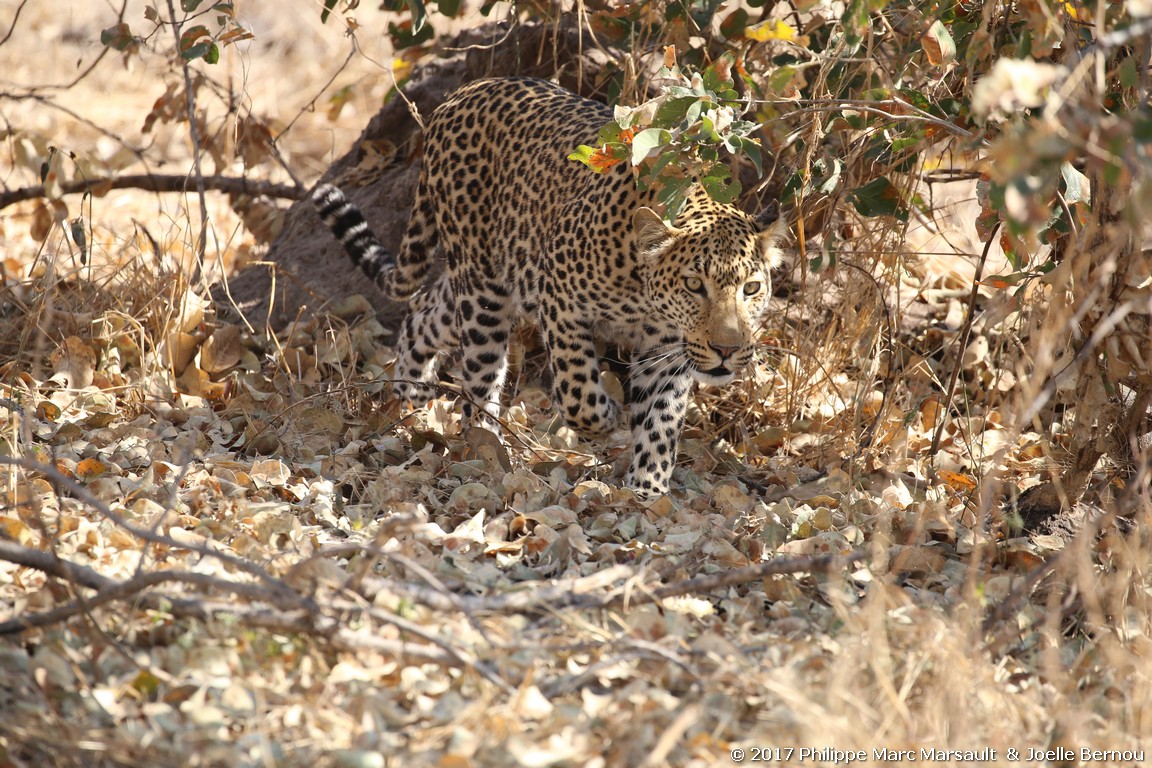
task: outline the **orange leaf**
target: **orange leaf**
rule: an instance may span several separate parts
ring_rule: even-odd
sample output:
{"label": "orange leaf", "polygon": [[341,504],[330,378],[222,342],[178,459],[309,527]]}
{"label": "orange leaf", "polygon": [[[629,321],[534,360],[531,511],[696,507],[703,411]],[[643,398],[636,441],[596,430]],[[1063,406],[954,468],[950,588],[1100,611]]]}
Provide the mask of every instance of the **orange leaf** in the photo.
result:
{"label": "orange leaf", "polygon": [[78,479],[85,481],[89,481],[106,474],[109,470],[108,465],[98,459],[90,458],[86,458],[78,463],[76,469],[76,475]]}
{"label": "orange leaf", "polygon": [[54,423],[60,418],[61,410],[55,403],[45,400],[38,404],[36,410],[36,416],[42,420]]}
{"label": "orange leaf", "polygon": [[620,162],[620,159],[613,158],[602,151],[598,150],[589,157],[589,165],[597,172],[602,173],[609,168]]}
{"label": "orange leaf", "polygon": [[976,489],[976,481],[967,475],[946,470],[940,470],[937,475],[948,485],[954,490],[962,492],[967,492]]}
{"label": "orange leaf", "polygon": [[947,28],[941,21],[935,20],[921,38],[922,47],[930,64],[934,66],[939,66],[950,63],[956,59],[956,45]]}

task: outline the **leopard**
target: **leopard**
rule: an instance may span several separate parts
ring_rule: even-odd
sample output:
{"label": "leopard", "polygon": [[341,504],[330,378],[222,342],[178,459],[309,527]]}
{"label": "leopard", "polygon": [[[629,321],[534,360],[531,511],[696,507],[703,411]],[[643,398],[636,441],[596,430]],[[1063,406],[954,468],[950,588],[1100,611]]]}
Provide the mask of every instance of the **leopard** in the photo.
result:
{"label": "leopard", "polygon": [[644,500],[669,493],[680,437],[694,384],[725,385],[750,363],[757,348],[757,327],[772,293],[772,272],[781,262],[787,229],[783,217],[750,214],[714,199],[696,182],[675,220],[665,221],[654,189],[639,189],[628,161],[598,173],[569,158],[578,145],[594,145],[601,128],[613,119],[613,109],[543,79],[511,77],[477,80],[460,87],[427,117],[423,130],[423,157],[409,218],[397,254],[385,247],[341,189],[325,182],[314,189],[310,202],[354,263],[390,298],[408,303],[399,334],[392,386],[404,401],[425,404],[437,396],[440,366],[445,357],[458,352],[464,419],[492,423],[498,419],[508,367],[510,337],[521,320],[536,322],[551,370],[553,403],[569,427],[591,438],[603,438],[624,425],[622,406],[606,391],[596,342],[630,352],[626,393],[630,402],[631,458],[623,483]]}

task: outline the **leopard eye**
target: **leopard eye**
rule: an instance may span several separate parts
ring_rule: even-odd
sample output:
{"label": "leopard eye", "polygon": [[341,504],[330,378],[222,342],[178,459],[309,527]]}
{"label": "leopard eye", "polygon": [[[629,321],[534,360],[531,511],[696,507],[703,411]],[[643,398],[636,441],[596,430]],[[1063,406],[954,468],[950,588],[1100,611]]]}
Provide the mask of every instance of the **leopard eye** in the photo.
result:
{"label": "leopard eye", "polygon": [[685,285],[689,291],[703,295],[704,293],[704,285],[702,280],[698,277],[693,275],[685,276]]}
{"label": "leopard eye", "polygon": [[743,293],[747,296],[753,296],[759,293],[762,288],[762,283],[759,281],[749,281],[743,285]]}

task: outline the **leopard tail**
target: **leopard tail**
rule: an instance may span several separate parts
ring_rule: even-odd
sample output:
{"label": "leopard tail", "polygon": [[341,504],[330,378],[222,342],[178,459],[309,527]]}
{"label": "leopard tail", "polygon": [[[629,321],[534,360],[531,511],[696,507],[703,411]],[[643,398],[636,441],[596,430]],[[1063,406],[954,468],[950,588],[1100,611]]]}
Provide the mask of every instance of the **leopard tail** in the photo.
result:
{"label": "leopard tail", "polygon": [[396,263],[395,256],[379,240],[358,208],[347,199],[342,190],[330,184],[319,184],[312,193],[311,200],[321,219],[341,244],[355,265],[365,274],[387,295],[397,298],[392,286]]}

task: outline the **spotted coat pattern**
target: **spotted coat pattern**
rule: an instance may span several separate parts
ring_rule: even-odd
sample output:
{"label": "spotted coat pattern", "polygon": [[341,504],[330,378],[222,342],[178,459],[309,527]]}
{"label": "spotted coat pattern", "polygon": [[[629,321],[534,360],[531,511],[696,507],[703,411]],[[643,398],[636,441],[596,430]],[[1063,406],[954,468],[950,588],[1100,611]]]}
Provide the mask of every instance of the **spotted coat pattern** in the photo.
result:
{"label": "spotted coat pattern", "polygon": [[[638,190],[624,162],[602,175],[566,158],[579,144],[594,144],[599,128],[612,118],[611,109],[541,80],[509,78],[476,81],[458,90],[430,116],[425,127],[423,165],[407,230],[396,258],[378,242],[360,213],[335,186],[321,185],[313,194],[314,205],[353,259],[388,295],[409,301],[409,312],[401,329],[395,387],[407,399],[422,403],[435,396],[438,357],[460,348],[466,413],[473,417],[468,400],[496,417],[506,374],[509,336],[518,317],[533,317],[542,330],[553,372],[555,400],[568,425],[592,437],[611,433],[619,422],[618,404],[604,392],[594,342],[599,338],[634,351],[629,375],[633,453],[625,483],[647,498],[667,491],[692,381],[725,384],[753,357],[754,325],[770,294],[770,270],[779,262],[783,224],[768,225],[697,190],[672,227],[651,210],[652,194]],[[436,281],[425,285],[434,259],[442,257],[447,267]]]}

